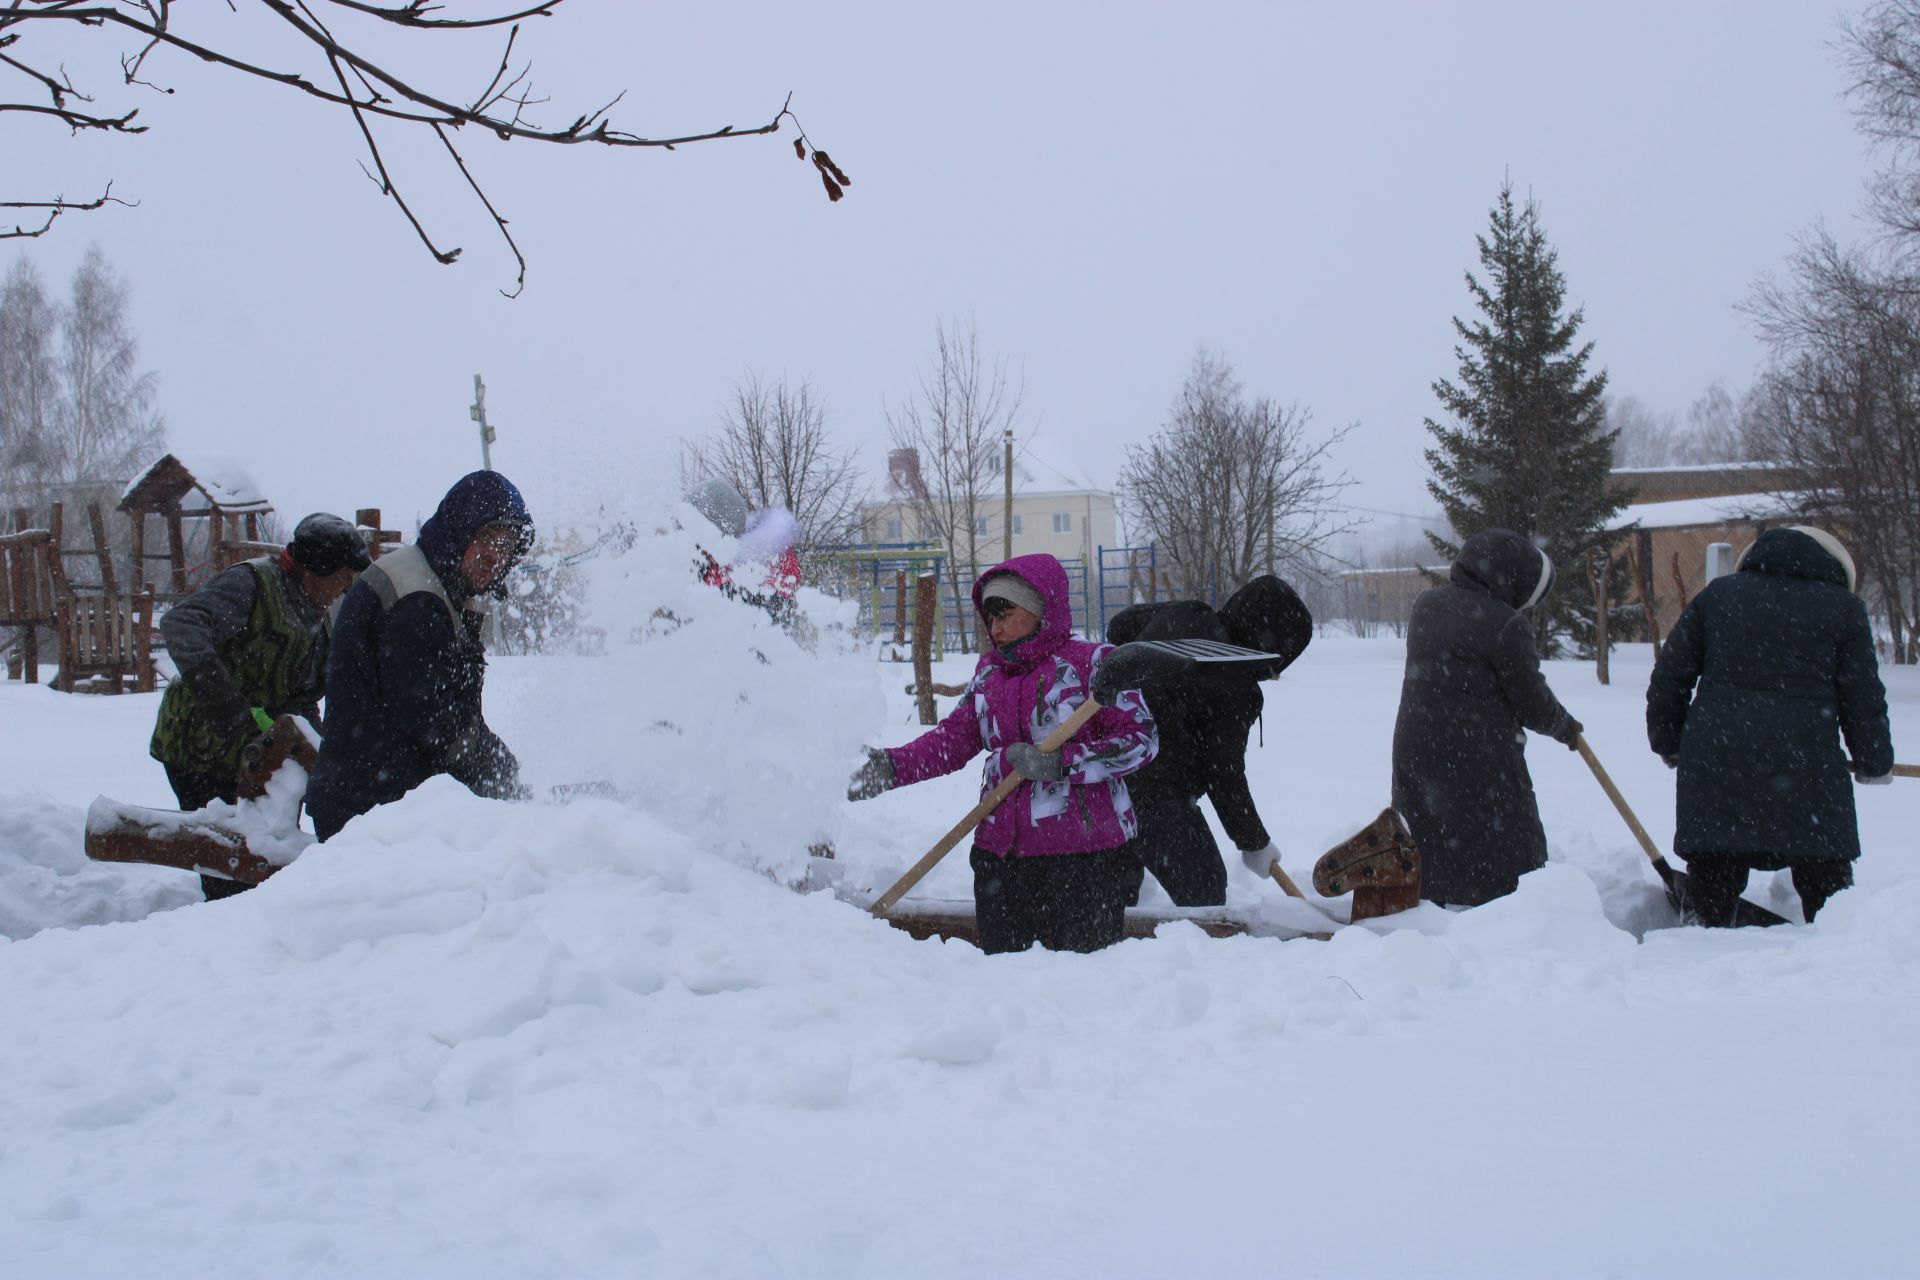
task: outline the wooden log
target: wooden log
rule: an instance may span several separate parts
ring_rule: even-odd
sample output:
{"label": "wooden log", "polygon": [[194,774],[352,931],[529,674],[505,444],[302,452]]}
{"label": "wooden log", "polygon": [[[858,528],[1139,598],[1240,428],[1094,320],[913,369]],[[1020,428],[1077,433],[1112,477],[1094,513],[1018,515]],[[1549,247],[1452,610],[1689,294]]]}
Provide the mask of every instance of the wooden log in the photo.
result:
{"label": "wooden log", "polygon": [[[1202,908],[1134,908],[1125,911],[1124,936],[1128,938],[1151,938],[1161,926],[1183,921],[1193,924],[1212,937],[1257,936],[1287,939],[1307,938],[1324,939],[1327,934],[1279,926],[1222,907]],[[956,939],[978,945],[978,929],[973,902],[961,899],[919,899],[900,902],[885,917],[891,925],[918,939]]]}
{"label": "wooden log", "polygon": [[243,835],[197,813],[184,813],[123,804],[98,796],[88,810],[84,852],[92,860],[160,865],[250,884],[259,884],[279,869],[279,865],[251,851]]}
{"label": "wooden log", "polygon": [[266,794],[268,783],[283,764],[291,758],[309,773],[317,759],[317,747],[291,714],[283,714],[276,718],[263,750],[257,757],[244,756],[237,791],[240,799],[257,799]]}

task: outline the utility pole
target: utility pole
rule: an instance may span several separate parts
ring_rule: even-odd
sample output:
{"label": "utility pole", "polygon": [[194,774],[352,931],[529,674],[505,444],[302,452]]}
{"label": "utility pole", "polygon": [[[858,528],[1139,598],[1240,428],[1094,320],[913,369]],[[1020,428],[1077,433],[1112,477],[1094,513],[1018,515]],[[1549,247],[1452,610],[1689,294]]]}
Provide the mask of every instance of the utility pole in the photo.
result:
{"label": "utility pole", "polygon": [[[470,418],[478,424],[484,470],[492,471],[490,447],[496,436],[495,430],[487,421],[485,407],[485,387],[481,376],[477,373],[474,377],[475,399],[469,410]],[[497,653],[504,652],[502,626],[497,600],[489,600],[490,637],[492,650]]]}
{"label": "utility pole", "polygon": [[1004,431],[1003,477],[1004,484],[1003,535],[1003,561],[1012,559],[1013,521],[1013,430],[1009,425]]}
{"label": "utility pole", "polygon": [[485,408],[485,389],[481,375],[477,374],[474,376],[475,400],[469,411],[471,419],[479,424],[479,432],[483,461],[483,470],[492,470],[490,455],[490,447],[496,436],[494,429],[487,422]]}

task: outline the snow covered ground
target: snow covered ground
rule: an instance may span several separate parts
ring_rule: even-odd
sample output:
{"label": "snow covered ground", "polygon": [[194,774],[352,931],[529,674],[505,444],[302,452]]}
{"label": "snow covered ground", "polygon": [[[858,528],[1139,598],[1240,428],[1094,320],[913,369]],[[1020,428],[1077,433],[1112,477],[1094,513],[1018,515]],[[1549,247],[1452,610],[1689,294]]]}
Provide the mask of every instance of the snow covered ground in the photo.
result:
{"label": "snow covered ground", "polygon": [[[1089,957],[1038,953],[988,959],[966,945],[915,942],[835,900],[782,887],[813,840],[833,839],[851,880],[885,885],[973,802],[973,771],[854,806],[840,798],[860,744],[913,736],[907,669],[860,658],[827,608],[811,655],[751,610],[681,584],[682,560],[661,555],[607,568],[635,603],[610,657],[501,659],[490,677],[489,714],[540,785],[603,777],[635,798],[519,806],[477,800],[444,779],[360,821],[255,892],[206,906],[184,873],[89,864],[78,854],[82,813],[94,794],[165,806],[170,793],[144,750],[157,699],[78,697],[0,684],[0,934],[0,1138],[0,1277],[773,1277],[1909,1275],[1920,1119],[1910,1081],[1920,1050],[1920,782],[1861,790],[1862,881],[1811,925],[1742,933],[1674,928],[1642,855],[1577,756],[1537,738],[1529,752],[1555,860],[1509,900],[1386,935],[1348,929],[1329,943],[1207,938],[1187,925]],[[1257,795],[1294,876],[1384,806],[1402,650],[1396,642],[1320,638],[1269,693],[1263,745],[1250,753]],[[1640,719],[1649,652],[1623,650],[1604,689],[1584,664],[1553,664],[1550,677],[1658,841],[1671,837],[1672,776],[1647,751]],[[1920,717],[1920,672],[1887,668],[1899,743]],[[956,853],[919,892],[966,897],[964,856]],[[1756,876],[1749,893],[1799,916],[1785,877]],[[1237,897],[1274,894],[1231,862]]]}

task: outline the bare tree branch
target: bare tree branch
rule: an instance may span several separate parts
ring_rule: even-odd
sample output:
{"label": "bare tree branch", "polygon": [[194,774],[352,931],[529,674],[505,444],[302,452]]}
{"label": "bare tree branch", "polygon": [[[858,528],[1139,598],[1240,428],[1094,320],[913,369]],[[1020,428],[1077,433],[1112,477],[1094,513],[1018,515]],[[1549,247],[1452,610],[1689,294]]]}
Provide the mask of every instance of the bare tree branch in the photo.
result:
{"label": "bare tree branch", "polygon": [[135,208],[138,202],[130,202],[111,195],[111,182],[103,195],[91,201],[70,201],[60,198],[49,201],[0,201],[0,208],[31,209],[49,210],[46,219],[38,229],[28,231],[18,224],[10,231],[0,230],[0,239],[17,238],[33,238],[43,235],[63,213],[70,211],[90,211],[99,209],[109,202]]}
{"label": "bare tree branch", "polygon": [[[790,119],[800,134],[795,150],[803,161],[811,158],[830,199],[838,201],[851,181],[826,153],[814,149],[791,109],[791,94],[771,120],[750,128],[721,127],[671,136],[647,137],[616,126],[611,115],[625,91],[558,127],[541,126],[528,113],[548,100],[532,95],[529,66],[512,67],[521,20],[552,17],[565,0],[547,0],[502,13],[470,18],[437,17],[443,6],[422,0],[386,5],[354,0],[228,0],[231,13],[247,3],[277,16],[315,66],[325,66],[329,85],[295,66],[276,66],[228,51],[212,36],[217,20],[199,12],[192,32],[182,31],[170,0],[144,0],[119,6],[92,0],[9,0],[0,11],[0,71],[26,78],[50,103],[0,99],[0,112],[59,118],[71,128],[133,134],[147,127],[133,124],[138,108],[119,114],[75,111],[68,101],[92,102],[63,72],[57,75],[22,51],[23,40],[57,26],[124,32],[140,40],[138,49],[118,55],[121,83],[171,93],[141,78],[149,59],[161,50],[183,53],[212,66],[274,84],[349,111],[372,157],[370,176],[396,205],[437,262],[451,263],[460,257],[460,248],[439,249],[402,193],[381,151],[375,124],[432,129],[468,187],[505,237],[519,268],[512,298],[525,286],[526,263],[499,213],[448,132],[471,126],[501,140],[521,139],[552,144],[676,150],[680,145],[774,134]],[[479,95],[465,105],[368,56],[358,38],[333,32],[321,14],[432,34],[501,26],[509,29],[498,66]]]}

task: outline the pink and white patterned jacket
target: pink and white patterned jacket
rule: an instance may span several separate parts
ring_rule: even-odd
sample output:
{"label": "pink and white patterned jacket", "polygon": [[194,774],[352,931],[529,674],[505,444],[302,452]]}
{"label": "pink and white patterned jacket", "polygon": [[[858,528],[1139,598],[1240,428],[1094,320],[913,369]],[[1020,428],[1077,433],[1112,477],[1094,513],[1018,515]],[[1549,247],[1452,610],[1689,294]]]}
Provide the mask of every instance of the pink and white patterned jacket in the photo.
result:
{"label": "pink and white patterned jacket", "polygon": [[[1100,663],[1113,646],[1075,639],[1066,573],[1054,556],[1039,554],[1016,557],[983,573],[973,586],[973,605],[979,611],[982,585],[995,574],[1012,573],[1040,592],[1046,608],[1039,631],[1015,647],[1013,658],[991,648],[983,655],[957,706],[937,726],[905,746],[889,749],[896,787],[956,771],[984,750],[987,754],[980,792],[984,796],[1008,774],[1004,748],[1018,741],[1038,743],[1085,701]],[[1124,777],[1150,762],[1159,750],[1156,727],[1140,691],[1123,692],[1085,723],[1062,751],[1063,776],[1058,782],[1022,783],[974,832],[974,844],[1000,856],[1037,856],[1101,851],[1118,847],[1134,837],[1138,829]]]}

